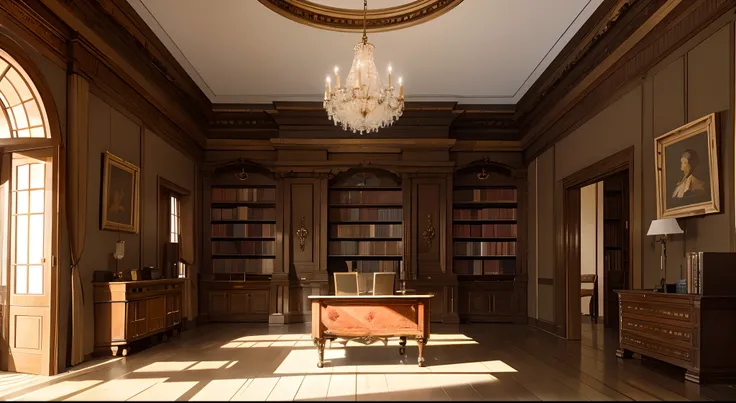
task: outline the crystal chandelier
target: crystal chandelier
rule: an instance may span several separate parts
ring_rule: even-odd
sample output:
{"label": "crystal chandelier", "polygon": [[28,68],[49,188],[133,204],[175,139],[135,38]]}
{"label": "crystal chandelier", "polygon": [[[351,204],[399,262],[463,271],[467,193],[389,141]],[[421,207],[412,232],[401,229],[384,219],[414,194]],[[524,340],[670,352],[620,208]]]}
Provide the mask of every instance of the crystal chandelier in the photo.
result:
{"label": "crystal chandelier", "polygon": [[397,95],[392,84],[391,66],[388,67],[388,86],[384,87],[379,76],[374,60],[374,45],[368,43],[366,31],[367,7],[367,0],[364,0],[364,19],[362,40],[354,48],[354,59],[344,87],[341,86],[338,66],[334,68],[335,78],[335,89],[331,89],[331,77],[326,77],[324,104],[329,119],[333,120],[336,125],[340,124],[344,130],[351,130],[360,134],[375,132],[379,129],[392,125],[402,114],[404,106],[404,99],[402,78],[399,78],[399,91]]}

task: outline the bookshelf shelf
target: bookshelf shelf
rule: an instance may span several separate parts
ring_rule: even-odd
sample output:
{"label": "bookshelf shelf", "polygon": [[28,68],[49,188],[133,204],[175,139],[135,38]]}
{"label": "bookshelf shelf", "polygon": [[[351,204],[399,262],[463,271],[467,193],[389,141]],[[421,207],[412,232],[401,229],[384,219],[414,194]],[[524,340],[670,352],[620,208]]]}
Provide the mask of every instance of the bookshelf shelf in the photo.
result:
{"label": "bookshelf shelf", "polygon": [[397,179],[389,174],[361,171],[347,173],[342,177],[336,178],[328,190],[328,227],[327,252],[331,268],[338,270],[347,270],[365,273],[378,272],[394,272],[398,276],[402,265],[403,247],[403,193]]}
{"label": "bookshelf shelf", "polygon": [[455,274],[469,280],[499,279],[504,278],[513,279],[516,271],[517,235],[517,211],[518,205],[516,188],[508,186],[455,186],[453,197],[453,265]]}

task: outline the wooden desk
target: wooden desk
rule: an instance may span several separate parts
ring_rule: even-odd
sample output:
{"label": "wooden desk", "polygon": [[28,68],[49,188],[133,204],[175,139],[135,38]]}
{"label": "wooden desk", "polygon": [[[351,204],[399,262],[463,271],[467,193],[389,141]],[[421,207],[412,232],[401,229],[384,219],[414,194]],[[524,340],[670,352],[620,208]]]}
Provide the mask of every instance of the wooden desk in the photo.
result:
{"label": "wooden desk", "polygon": [[733,347],[733,341],[736,336],[736,296],[707,296],[691,294],[678,294],[636,290],[618,291],[620,308],[620,346],[616,356],[627,358],[636,353],[663,361],[686,369],[685,379],[696,383],[707,382],[731,382],[736,380],[736,351]]}
{"label": "wooden desk", "polygon": [[365,295],[357,296],[310,296],[312,316],[312,338],[318,349],[318,368],[323,367],[325,342],[340,337],[361,337],[369,339],[391,337],[400,337],[400,354],[404,356],[407,337],[416,339],[418,346],[418,366],[424,366],[423,351],[430,335],[430,302],[432,294],[404,295],[382,296]]}
{"label": "wooden desk", "polygon": [[181,310],[183,279],[162,279],[156,280],[105,282],[94,282],[95,352],[111,351],[114,356],[120,351],[124,357],[129,353],[132,342],[148,337],[157,336],[163,339],[178,334],[181,327]]}

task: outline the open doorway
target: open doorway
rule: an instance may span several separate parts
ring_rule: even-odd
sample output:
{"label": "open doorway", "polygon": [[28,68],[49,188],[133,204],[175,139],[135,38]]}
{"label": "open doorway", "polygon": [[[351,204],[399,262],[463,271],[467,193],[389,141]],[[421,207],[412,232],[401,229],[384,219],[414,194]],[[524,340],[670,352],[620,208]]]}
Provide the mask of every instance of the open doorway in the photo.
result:
{"label": "open doorway", "polygon": [[586,336],[593,337],[594,342],[602,340],[603,328],[618,329],[619,323],[617,290],[628,289],[631,282],[631,244],[631,208],[632,191],[630,185],[633,181],[633,147],[590,166],[568,177],[563,180],[563,253],[559,262],[565,271],[566,285],[566,335],[569,340],[581,340],[581,323],[586,323]]}
{"label": "open doorway", "polygon": [[606,177],[602,180],[580,188],[580,286],[582,335],[599,341],[602,328],[618,329],[619,322],[617,290],[629,288],[630,255],[629,250],[629,204],[629,176],[628,169]]}

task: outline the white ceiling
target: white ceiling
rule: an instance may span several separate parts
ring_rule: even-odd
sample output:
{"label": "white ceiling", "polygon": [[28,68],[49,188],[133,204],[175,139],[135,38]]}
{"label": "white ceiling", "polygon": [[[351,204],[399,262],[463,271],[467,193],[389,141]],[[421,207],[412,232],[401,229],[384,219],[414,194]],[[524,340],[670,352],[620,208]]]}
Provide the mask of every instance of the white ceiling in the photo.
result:
{"label": "white ceiling", "polygon": [[[457,101],[461,103],[515,104],[600,4],[603,0],[465,0],[449,12],[425,23],[399,30],[369,34],[369,41],[376,46],[376,64],[381,71],[392,64],[395,77],[403,76],[407,101]],[[360,39],[360,34],[329,31],[300,24],[277,14],[256,0],[128,0],[213,103],[268,103],[274,101],[321,101],[324,91],[324,78],[338,64],[344,77],[352,61],[352,48]],[[325,5],[362,9],[362,0],[311,0]],[[390,7],[402,4],[409,0],[368,0],[369,9]]]}

